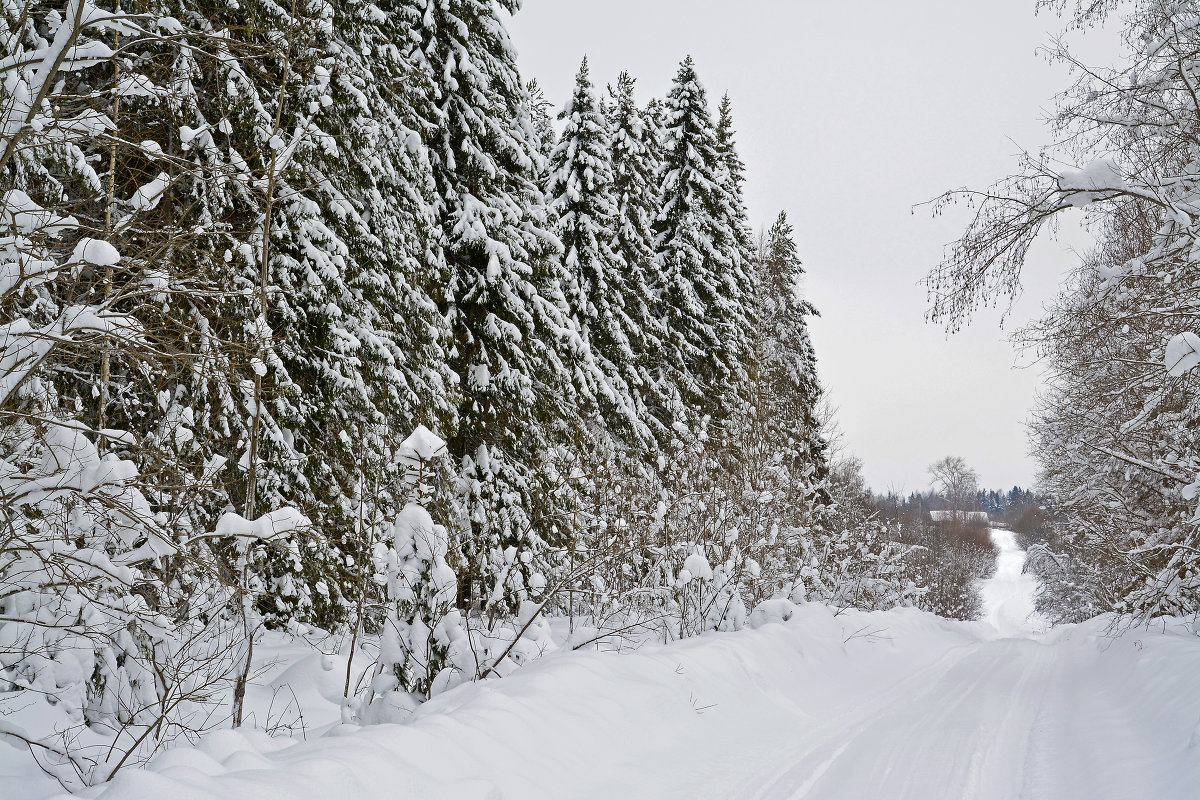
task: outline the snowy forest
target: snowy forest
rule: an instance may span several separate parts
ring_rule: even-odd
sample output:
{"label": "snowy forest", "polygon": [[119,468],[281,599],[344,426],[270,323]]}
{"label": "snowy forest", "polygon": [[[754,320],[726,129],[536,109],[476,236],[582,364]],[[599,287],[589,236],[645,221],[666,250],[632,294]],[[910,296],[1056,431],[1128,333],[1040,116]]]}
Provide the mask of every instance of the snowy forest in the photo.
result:
{"label": "snowy forest", "polygon": [[[829,626],[862,612],[843,646],[882,642],[884,610],[906,619],[981,620],[990,602],[983,585],[1009,550],[989,531],[1011,529],[1028,557],[1019,580],[1036,581],[1036,613],[1049,624],[1081,623],[1104,614],[1131,624],[1200,614],[1199,255],[1200,5],[1110,0],[1053,7],[1079,27],[1121,24],[1129,63],[1108,70],[1073,62],[1080,80],[1059,98],[1053,144],[989,190],[947,193],[935,207],[970,206],[975,219],[927,279],[931,322],[957,330],[977,310],[1015,296],[1031,240],[1065,211],[1082,209],[1097,240],[1042,318],[1016,335],[1049,366],[1048,384],[1029,430],[1042,475],[1036,487],[989,492],[962,457],[931,465],[929,492],[878,495],[840,439],[807,325],[819,313],[802,290],[802,244],[785,212],[748,208],[734,103],[705,89],[701,64],[684,56],[665,96],[644,95],[634,74],[595,75],[583,57],[569,97],[552,99],[522,72],[507,27],[521,0],[204,0],[8,0],[0,64],[0,742],[0,796],[11,757],[57,792],[92,792],[231,728],[266,741],[313,737],[315,713],[262,676],[277,666],[318,664],[331,730],[388,730],[540,661],[705,641],[830,609]],[[12,797],[46,797],[41,783]]]}

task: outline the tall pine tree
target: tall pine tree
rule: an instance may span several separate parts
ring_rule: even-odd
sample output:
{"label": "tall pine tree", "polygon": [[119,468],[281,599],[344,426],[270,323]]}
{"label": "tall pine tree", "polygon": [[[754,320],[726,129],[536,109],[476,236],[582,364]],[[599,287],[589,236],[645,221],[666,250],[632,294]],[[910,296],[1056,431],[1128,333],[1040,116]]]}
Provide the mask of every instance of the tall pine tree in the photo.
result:
{"label": "tall pine tree", "polygon": [[657,181],[660,162],[656,125],[650,114],[637,106],[634,93],[636,80],[627,72],[621,72],[615,85],[608,88],[607,117],[609,121],[614,198],[616,209],[614,249],[623,264],[625,293],[624,311],[631,323],[629,338],[634,355],[633,365],[637,375],[628,379],[643,421],[652,426],[656,436],[662,438],[665,432],[654,424],[659,420],[645,411],[655,392],[654,369],[660,363],[665,327],[655,312],[656,304],[649,281],[654,272],[656,254],[655,221],[661,211],[661,195]]}
{"label": "tall pine tree", "polygon": [[718,108],[718,119],[716,128],[717,148],[726,177],[724,185],[729,195],[732,218],[729,222],[733,232],[736,254],[733,260],[733,268],[725,275],[726,285],[732,294],[745,300],[739,309],[753,325],[756,306],[750,299],[755,294],[753,268],[755,250],[744,193],[746,167],[737,150],[731,98],[725,93]]}
{"label": "tall pine tree", "polygon": [[818,315],[816,309],[799,295],[799,282],[804,272],[794,239],[794,231],[783,212],[766,232],[757,263],[758,303],[758,331],[755,366],[759,395],[768,407],[765,415],[775,429],[772,436],[783,454],[795,489],[823,501],[828,498],[824,483],[829,471],[827,445],[822,436],[817,410],[823,392],[817,377],[815,352],[808,331],[807,318]]}

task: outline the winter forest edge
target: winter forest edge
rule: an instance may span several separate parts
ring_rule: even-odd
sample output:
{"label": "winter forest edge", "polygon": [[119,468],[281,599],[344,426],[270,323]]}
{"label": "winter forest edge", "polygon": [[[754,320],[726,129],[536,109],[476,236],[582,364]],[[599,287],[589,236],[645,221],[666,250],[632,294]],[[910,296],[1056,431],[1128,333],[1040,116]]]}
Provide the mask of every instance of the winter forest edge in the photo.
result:
{"label": "winter forest edge", "polygon": [[129,2],[19,0],[6,4],[0,120],[0,697],[28,697],[57,709],[54,731],[28,729],[0,714],[0,739],[23,750],[66,791],[87,790],[213,728],[252,726],[244,707],[263,636],[345,642],[341,722],[360,726],[404,721],[423,703],[464,683],[501,678],[555,650],[617,649],[731,631],[804,603],[867,610],[913,607],[963,621],[979,616],[978,581],[993,571],[996,551],[982,519],[1014,530],[1040,583],[1037,610],[1051,623],[1073,623],[1111,612],[1127,624],[1200,612],[1197,311],[1196,151],[1200,109],[1191,90],[1200,56],[1200,11],[1185,3],[1093,2],[1067,16],[1080,28],[1120,15],[1131,62],[1118,71],[1087,71],[1058,101],[1055,146],[988,191],[948,193],[935,208],[966,202],[976,218],[927,279],[932,321],[953,329],[1016,292],[1029,242],[1060,213],[1082,208],[1098,240],[1043,318],[1017,335],[1049,365],[1049,384],[1030,429],[1042,473],[1037,490],[983,491],[965,460],[949,457],[931,467],[932,492],[879,496],[868,488],[823,395],[806,320],[819,312],[801,294],[802,256],[786,214],[756,234],[749,219],[731,97],[710,98],[691,58],[684,58],[665,97],[639,98],[635,75],[593,76],[585,58],[561,109],[521,76],[504,21],[521,0]]}

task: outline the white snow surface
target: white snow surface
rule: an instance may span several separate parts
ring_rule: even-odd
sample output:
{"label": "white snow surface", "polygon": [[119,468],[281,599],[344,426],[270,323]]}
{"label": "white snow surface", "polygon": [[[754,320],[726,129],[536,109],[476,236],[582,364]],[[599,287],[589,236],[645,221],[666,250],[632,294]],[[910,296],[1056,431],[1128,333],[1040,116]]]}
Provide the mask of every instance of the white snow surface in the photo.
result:
{"label": "white snow surface", "polygon": [[445,451],[446,442],[420,423],[413,432],[401,445],[402,452],[410,453],[423,460],[431,460]]}
{"label": "white snow surface", "polygon": [[1057,177],[1060,189],[1067,191],[1080,191],[1091,192],[1123,189],[1128,185],[1122,177],[1120,166],[1110,159],[1099,159],[1092,162],[1080,170],[1067,170]]}
{"label": "white snow surface", "polygon": [[1026,636],[1044,632],[1049,625],[1036,613],[1034,597],[1037,587],[1036,578],[1031,574],[1022,573],[1027,553],[1018,547],[1015,535],[1012,531],[1000,528],[990,528],[990,534],[993,542],[999,550],[995,573],[981,583],[980,592],[983,605],[982,619],[994,627],[1001,637]]}
{"label": "white snow surface", "polygon": [[233,512],[224,513],[217,522],[215,534],[222,537],[234,537],[261,540],[271,540],[283,538],[299,530],[309,527],[312,523],[302,514],[292,507],[285,507],[267,513],[255,520],[250,520]]}
{"label": "white snow surface", "polygon": [[1165,365],[1170,376],[1179,377],[1200,365],[1200,336],[1190,332],[1185,332],[1177,335],[1171,339],[1167,346],[1165,356]]}
{"label": "white snow surface", "polygon": [[73,250],[72,262],[83,263],[88,263],[96,266],[109,267],[119,264],[121,256],[117,249],[107,241],[90,238],[82,238]]}
{"label": "white snow surface", "polygon": [[[275,738],[253,731],[219,731],[198,744],[163,752],[146,769],[129,771],[86,795],[107,800],[331,800],[606,798],[910,799],[1039,800],[1195,799],[1200,780],[1200,694],[1193,689],[1200,670],[1200,639],[1185,621],[1161,621],[1147,628],[1119,628],[1110,617],[1033,636],[1027,583],[1019,572],[1020,550],[999,530],[1002,565],[986,589],[989,622],[957,623],[911,609],[866,613],[776,601],[756,612],[758,627],[621,653],[558,651],[501,680],[459,686],[422,706],[407,723],[361,727],[337,722],[345,663],[337,656],[322,656],[282,638],[263,642],[263,657],[280,662],[249,694],[252,718],[266,719],[268,700],[284,686],[304,708],[305,732]],[[8,782],[20,751],[0,745],[0,796],[17,800],[53,795],[48,779]]]}

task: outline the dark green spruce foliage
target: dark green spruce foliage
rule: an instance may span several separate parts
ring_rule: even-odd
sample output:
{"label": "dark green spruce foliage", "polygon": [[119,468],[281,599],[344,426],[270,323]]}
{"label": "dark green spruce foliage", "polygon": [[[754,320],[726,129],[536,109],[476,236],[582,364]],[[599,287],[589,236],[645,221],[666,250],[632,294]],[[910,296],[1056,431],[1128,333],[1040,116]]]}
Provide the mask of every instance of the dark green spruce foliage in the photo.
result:
{"label": "dark green spruce foliage", "polygon": [[663,207],[656,223],[657,251],[655,286],[659,311],[666,328],[661,369],[665,380],[684,407],[720,418],[728,417],[739,406],[738,389],[744,381],[750,331],[745,290],[748,285],[746,257],[737,202],[703,89],[690,57],[680,67],[666,101],[664,120],[664,159],[657,178],[663,193]]}
{"label": "dark green spruce foliage", "polygon": [[586,346],[566,316],[559,283],[560,244],[547,227],[545,202],[536,181],[542,169],[527,93],[518,76],[513,49],[494,3],[487,0],[451,0],[437,3],[409,0],[400,4],[413,43],[411,56],[433,85],[433,102],[427,109],[425,136],[436,193],[436,214],[443,267],[437,300],[450,330],[449,366],[459,381],[458,425],[448,438],[450,455],[459,463],[464,495],[456,524],[464,530],[465,573],[459,583],[463,599],[512,607],[522,596],[528,579],[539,570],[539,552],[565,537],[571,515],[560,505],[563,483],[558,471],[578,433],[579,384],[569,370],[565,356],[585,354]]}
{"label": "dark green spruce foliage", "polygon": [[551,159],[546,195],[556,232],[563,245],[563,292],[569,313],[600,372],[595,394],[603,424],[632,448],[652,437],[639,416],[639,404],[633,392],[643,384],[632,342],[639,337],[638,326],[625,310],[643,304],[645,287],[635,281],[640,272],[630,270],[617,250],[618,208],[613,192],[614,184],[609,126],[592,86],[586,59],[580,67],[572,97],[560,115],[564,128]]}

